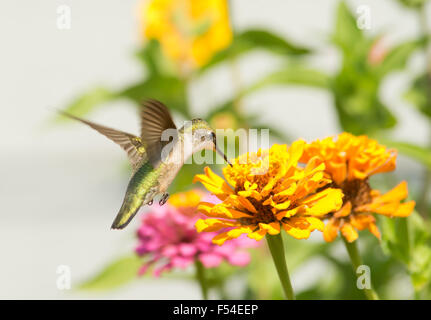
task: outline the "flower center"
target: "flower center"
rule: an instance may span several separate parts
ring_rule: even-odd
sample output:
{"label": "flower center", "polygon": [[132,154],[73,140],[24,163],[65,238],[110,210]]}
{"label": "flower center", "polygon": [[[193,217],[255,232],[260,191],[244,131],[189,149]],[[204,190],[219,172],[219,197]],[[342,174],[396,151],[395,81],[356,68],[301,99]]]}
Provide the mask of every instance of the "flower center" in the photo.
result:
{"label": "flower center", "polygon": [[257,212],[258,213],[249,213],[253,216],[249,218],[248,217],[244,217],[239,219],[242,224],[247,225],[255,225],[259,223],[265,223],[267,224],[276,221],[275,217],[271,210],[269,206],[266,206],[262,204],[262,202],[250,197],[251,198],[247,198],[252,204],[253,205]]}
{"label": "flower center", "polygon": [[352,205],[352,209],[357,207],[371,202],[372,198],[370,194],[371,188],[369,184],[368,179],[363,180],[357,179],[352,180],[347,180],[343,182],[340,186],[344,194],[344,203],[350,201]]}

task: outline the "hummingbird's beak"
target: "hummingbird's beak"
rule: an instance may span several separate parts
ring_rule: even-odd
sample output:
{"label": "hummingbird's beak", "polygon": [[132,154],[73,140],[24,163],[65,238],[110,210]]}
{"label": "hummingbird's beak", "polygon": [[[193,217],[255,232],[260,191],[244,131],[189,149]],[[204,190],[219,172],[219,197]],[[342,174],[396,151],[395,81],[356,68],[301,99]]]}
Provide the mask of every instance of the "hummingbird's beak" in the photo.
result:
{"label": "hummingbird's beak", "polygon": [[228,163],[232,168],[232,164],[231,163],[227,158],[223,151],[221,151],[215,144],[214,146],[214,150],[223,157],[227,164]]}
{"label": "hummingbird's beak", "polygon": [[220,150],[217,146],[216,141],[216,137],[214,133],[212,134],[213,138],[214,151],[216,152],[223,157],[227,164],[228,163],[232,168],[232,164],[231,163],[227,158],[223,151]]}

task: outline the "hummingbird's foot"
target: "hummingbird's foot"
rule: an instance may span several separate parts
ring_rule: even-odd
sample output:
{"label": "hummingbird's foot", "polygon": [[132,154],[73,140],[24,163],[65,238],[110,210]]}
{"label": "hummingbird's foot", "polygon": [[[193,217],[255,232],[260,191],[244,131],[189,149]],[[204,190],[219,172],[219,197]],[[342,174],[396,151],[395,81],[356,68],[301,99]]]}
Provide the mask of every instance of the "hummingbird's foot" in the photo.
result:
{"label": "hummingbird's foot", "polygon": [[159,205],[162,206],[166,203],[169,197],[169,194],[168,193],[164,193],[162,196],[162,197],[159,201]]}
{"label": "hummingbird's foot", "polygon": [[151,206],[153,203],[153,199],[152,199],[146,204],[149,206]]}

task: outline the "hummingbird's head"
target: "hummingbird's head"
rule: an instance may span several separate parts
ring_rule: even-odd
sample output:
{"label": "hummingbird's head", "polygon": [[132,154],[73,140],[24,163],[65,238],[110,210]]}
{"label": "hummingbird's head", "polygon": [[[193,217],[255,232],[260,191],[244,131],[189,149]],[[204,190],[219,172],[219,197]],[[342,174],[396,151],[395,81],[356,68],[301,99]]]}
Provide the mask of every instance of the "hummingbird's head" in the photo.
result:
{"label": "hummingbird's head", "polygon": [[229,165],[233,165],[229,161],[224,153],[217,146],[216,135],[214,131],[205,120],[197,118],[192,120],[192,125],[184,129],[184,133],[191,132],[192,142],[191,140],[193,153],[201,150],[206,149],[212,150],[220,154]]}

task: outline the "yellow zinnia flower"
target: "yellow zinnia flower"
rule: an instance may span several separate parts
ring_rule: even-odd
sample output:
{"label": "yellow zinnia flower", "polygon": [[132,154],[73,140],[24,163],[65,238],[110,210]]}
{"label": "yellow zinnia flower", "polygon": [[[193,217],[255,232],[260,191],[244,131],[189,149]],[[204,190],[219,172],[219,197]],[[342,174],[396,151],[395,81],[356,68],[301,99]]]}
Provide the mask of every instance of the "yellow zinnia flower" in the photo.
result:
{"label": "yellow zinnia flower", "polygon": [[232,166],[228,166],[223,169],[223,174],[226,180],[213,173],[210,168],[205,167],[205,174],[195,176],[194,182],[199,181],[212,193],[216,195],[223,202],[218,204],[202,202],[197,209],[211,219],[199,219],[196,224],[197,232],[208,231],[227,230],[214,237],[213,242],[220,245],[226,241],[238,237],[245,232],[251,239],[260,240],[267,234],[274,235],[279,234],[282,227],[290,235],[298,239],[308,238],[311,232],[317,229],[322,231],[324,226],[320,218],[330,212],[340,209],[342,202],[342,193],[339,189],[329,188],[319,191],[324,186],[332,182],[324,176],[325,165],[312,158],[303,169],[297,166],[298,160],[301,158],[305,142],[297,141],[289,148],[285,145],[274,145],[268,150],[259,149],[257,153],[248,153],[237,158],[233,162]]}
{"label": "yellow zinnia flower", "polygon": [[228,5],[226,0],[150,0],[148,4],[142,10],[144,26],[144,34],[149,39],[155,39],[159,41],[165,54],[175,61],[180,63],[187,68],[193,68],[205,65],[215,53],[229,46],[232,40],[233,36],[229,21]]}
{"label": "yellow zinnia flower", "polygon": [[407,183],[403,182],[387,193],[382,196],[378,190],[372,190],[369,184],[368,179],[371,175],[394,170],[396,165],[396,151],[389,149],[379,144],[376,140],[370,139],[366,136],[355,136],[348,133],[341,133],[334,142],[333,136],[322,140],[318,140],[306,145],[300,161],[305,162],[318,156],[319,162],[326,165],[325,171],[333,181],[332,187],[341,189],[345,195],[342,209],[332,214],[324,230],[324,239],[329,242],[335,239],[339,230],[347,241],[352,242],[358,238],[357,230],[367,229],[380,239],[380,233],[376,225],[375,217],[369,213],[376,213],[391,217],[407,217],[412,211],[416,202],[412,201],[401,203],[408,195]]}
{"label": "yellow zinnia flower", "polygon": [[201,190],[195,189],[196,190],[191,190],[183,192],[177,193],[171,195],[168,201],[169,204],[177,208],[184,207],[197,207],[201,199],[204,195],[204,194]]}
{"label": "yellow zinnia flower", "polygon": [[193,215],[196,213],[196,209],[198,205],[202,199],[205,195],[201,190],[195,189],[187,191],[176,193],[170,196],[168,203],[182,213],[186,215]]}

